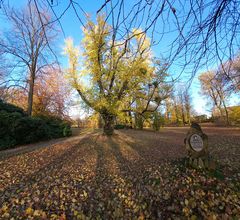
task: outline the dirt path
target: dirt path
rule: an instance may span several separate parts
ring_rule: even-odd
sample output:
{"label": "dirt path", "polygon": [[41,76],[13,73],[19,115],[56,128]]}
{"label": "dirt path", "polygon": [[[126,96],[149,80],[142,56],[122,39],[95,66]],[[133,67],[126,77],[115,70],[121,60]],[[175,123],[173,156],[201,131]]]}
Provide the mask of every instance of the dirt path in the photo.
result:
{"label": "dirt path", "polygon": [[185,150],[182,142],[187,129],[167,128],[160,132],[125,130],[119,131],[112,137],[105,137],[98,132],[84,135],[43,145],[36,145],[31,151],[21,150],[12,152],[0,160],[0,219],[60,219],[165,219],[169,217],[174,218],[187,219],[208,218],[231,219],[230,216],[239,218],[240,208],[240,176],[238,159],[240,150],[240,133],[227,130],[217,131],[212,128],[208,130],[211,151],[215,153],[216,157],[222,160],[223,173],[207,173],[186,168],[184,162]]}

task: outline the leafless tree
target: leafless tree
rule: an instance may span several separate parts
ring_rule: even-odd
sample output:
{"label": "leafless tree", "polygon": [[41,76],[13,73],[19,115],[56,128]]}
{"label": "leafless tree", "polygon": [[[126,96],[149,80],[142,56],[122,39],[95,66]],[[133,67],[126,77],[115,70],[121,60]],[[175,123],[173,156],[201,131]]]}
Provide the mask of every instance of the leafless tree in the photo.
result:
{"label": "leafless tree", "polygon": [[[233,61],[238,54],[239,47],[240,13],[240,0],[192,0],[188,1],[184,0],[137,0],[133,1],[121,0],[106,0],[102,2],[100,0],[95,4],[100,4],[95,14],[104,13],[106,16],[106,23],[111,23],[113,33],[112,36],[112,47],[116,46],[118,42],[126,46],[134,35],[133,28],[139,28],[151,38],[151,47],[160,48],[162,53],[168,62],[168,67],[171,68],[172,64],[177,65],[181,71],[177,75],[174,80],[176,81],[183,73],[188,73],[190,83],[197,71],[202,68],[207,69],[212,69],[212,66],[220,65],[223,73],[227,78],[233,82],[234,88],[239,88],[239,79],[237,65],[232,68]],[[51,10],[55,17],[50,23],[58,22],[64,34],[64,28],[61,23],[62,17],[66,16],[70,9],[74,12],[80,24],[84,26],[88,16],[88,8],[83,8],[82,3],[74,0],[63,1],[64,3],[57,0],[28,0],[35,4],[36,8],[40,8],[43,5],[48,6]],[[2,5],[10,1],[2,0]],[[59,4],[64,5],[59,12]],[[219,71],[214,71],[215,74],[219,74]],[[230,65],[224,65],[227,61]],[[44,33],[46,34],[45,28]]]}
{"label": "leafless tree", "polygon": [[237,57],[233,62],[233,64],[231,70],[229,74],[229,79],[227,80],[230,80],[231,88],[234,91],[239,94],[240,94],[240,57]]}
{"label": "leafless tree", "polygon": [[[202,67],[209,67],[217,62],[221,65],[228,60],[232,60],[237,54],[239,47],[240,7],[240,1],[236,0],[193,0],[189,1],[175,0],[137,0],[133,1],[123,0],[106,0],[102,3],[98,1],[99,7],[95,14],[102,13],[106,13],[106,22],[111,23],[113,30],[113,41],[120,41],[124,44],[133,37],[132,32],[132,28],[140,28],[152,38],[152,46],[164,44],[168,44],[167,50],[162,52],[168,58],[169,64],[176,63],[183,71],[179,73],[179,77],[185,71],[190,70],[191,76],[195,75],[197,70]],[[88,9],[83,7],[78,1],[70,0],[67,3],[61,13],[55,13],[61,3],[57,0],[32,0],[36,5],[45,4],[50,7],[55,16],[55,22],[61,23],[61,19],[67,12],[70,8],[74,11],[79,22],[84,26],[85,21]],[[223,71],[227,75],[229,71]]]}
{"label": "leafless tree", "polygon": [[0,66],[0,84],[3,80],[4,82],[5,75],[5,71],[6,73],[5,68],[4,62],[5,64],[3,57],[3,53],[2,55],[0,50],[0,59],[2,64]]}
{"label": "leafless tree", "polygon": [[168,57],[169,63],[176,62],[185,69],[189,65],[194,76],[197,69],[204,65],[211,65],[217,62],[222,64],[227,60],[231,60],[236,54],[239,48],[240,5],[240,1],[230,0],[206,0],[208,1],[198,0],[185,1],[177,0],[152,0],[146,1],[142,0],[134,1],[132,4],[125,0],[116,1],[112,0],[108,0],[99,8],[98,13],[103,10],[109,15],[107,18],[112,21],[116,31],[116,38],[121,37],[127,40],[129,31],[130,33],[132,28],[138,26],[145,32],[152,36],[152,45],[164,43],[170,35],[169,46]]}
{"label": "leafless tree", "polygon": [[8,67],[10,70],[8,73],[7,79],[4,83],[8,86],[13,86],[17,84],[24,87],[24,84],[28,83],[28,114],[31,115],[32,111],[34,83],[37,76],[44,66],[48,65],[50,58],[49,44],[55,37],[56,31],[50,21],[50,17],[47,11],[37,9],[33,3],[29,1],[25,9],[19,10],[9,7],[2,7],[5,17],[11,24],[11,30],[4,32],[3,38],[0,42],[0,47],[3,55],[4,53],[9,61]]}
{"label": "leafless tree", "polygon": [[187,122],[190,126],[191,121],[192,107],[191,100],[192,102],[191,97],[189,91],[189,89],[187,89],[183,92],[184,106],[186,114]]}
{"label": "leafless tree", "polygon": [[180,88],[182,87],[178,88],[177,95],[176,93],[179,109],[181,116],[182,122],[185,126],[186,123],[190,125],[191,121],[191,112],[192,108],[191,103],[191,97],[189,93],[189,89],[187,88]]}
{"label": "leafless tree", "polygon": [[224,78],[220,75],[214,72],[205,72],[207,73],[202,73],[199,77],[199,78],[201,85],[201,90],[202,94],[209,98],[213,104],[213,106],[217,108],[219,111],[221,115],[221,117],[226,116],[226,121],[228,125],[229,123],[229,116],[227,106],[227,102],[232,92],[232,91],[228,89],[228,86],[224,80]]}

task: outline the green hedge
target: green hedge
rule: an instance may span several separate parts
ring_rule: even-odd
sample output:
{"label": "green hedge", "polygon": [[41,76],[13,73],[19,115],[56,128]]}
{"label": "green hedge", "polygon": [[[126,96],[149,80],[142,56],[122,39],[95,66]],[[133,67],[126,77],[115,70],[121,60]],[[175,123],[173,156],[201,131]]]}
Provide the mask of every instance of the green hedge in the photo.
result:
{"label": "green hedge", "polygon": [[43,117],[28,117],[21,108],[16,107],[16,106],[5,103],[0,100],[0,150],[11,148],[15,146],[20,144],[24,144],[36,142],[41,140],[45,140],[62,137],[71,136],[71,129],[70,124],[58,118],[42,116]]}
{"label": "green hedge", "polygon": [[0,99],[0,111],[4,110],[5,111],[9,113],[18,113],[23,116],[27,116],[27,115],[24,111],[24,110],[14,105],[4,102]]}
{"label": "green hedge", "polygon": [[116,124],[114,127],[114,129],[118,130],[119,129],[124,129],[126,126],[122,124]]}

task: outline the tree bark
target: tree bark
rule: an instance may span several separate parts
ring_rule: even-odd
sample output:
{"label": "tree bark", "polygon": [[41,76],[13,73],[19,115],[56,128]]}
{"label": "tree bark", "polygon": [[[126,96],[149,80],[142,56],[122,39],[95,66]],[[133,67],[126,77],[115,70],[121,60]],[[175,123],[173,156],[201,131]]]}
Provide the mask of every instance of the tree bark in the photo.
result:
{"label": "tree bark", "polygon": [[135,113],[135,120],[136,128],[142,130],[143,128],[144,120],[142,116],[143,115],[141,115],[137,113]]}
{"label": "tree bark", "polygon": [[130,128],[133,128],[133,124],[131,111],[129,111],[128,115],[129,113],[130,123]]}
{"label": "tree bark", "polygon": [[186,112],[187,110],[186,115],[187,113],[187,119],[188,125],[191,125],[191,120],[190,111],[188,107],[187,106]]}
{"label": "tree bark", "polygon": [[31,73],[29,84],[28,100],[28,106],[27,113],[30,117],[32,114],[33,98],[34,88],[34,75],[33,77]]}
{"label": "tree bark", "polygon": [[103,132],[105,135],[109,135],[109,136],[113,134],[114,132],[114,117],[115,119],[114,115],[108,114],[102,114],[103,122],[104,120]]}
{"label": "tree bark", "polygon": [[185,127],[185,119],[184,108],[182,107],[181,111],[182,109],[182,122]]}
{"label": "tree bark", "polygon": [[224,101],[223,100],[223,104],[226,116],[226,122],[228,126],[230,124],[229,120],[229,116],[227,108]]}

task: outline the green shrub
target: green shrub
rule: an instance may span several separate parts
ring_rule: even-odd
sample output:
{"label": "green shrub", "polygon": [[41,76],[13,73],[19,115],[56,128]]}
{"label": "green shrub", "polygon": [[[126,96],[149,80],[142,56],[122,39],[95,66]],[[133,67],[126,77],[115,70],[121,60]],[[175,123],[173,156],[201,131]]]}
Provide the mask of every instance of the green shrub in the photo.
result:
{"label": "green shrub", "polygon": [[59,118],[51,116],[47,117],[48,116],[37,116],[40,118],[45,121],[47,125],[50,129],[50,134],[51,138],[55,138],[62,137],[71,136],[72,134],[70,124],[64,121]]}
{"label": "green shrub", "polygon": [[46,140],[51,138],[50,133],[50,129],[42,119],[29,117],[21,117],[23,118],[17,120],[14,127],[14,136],[17,141],[18,144],[23,144],[35,142],[39,140]]}
{"label": "green shrub", "polygon": [[72,135],[70,124],[66,122],[61,119],[54,117],[38,116],[40,117],[30,117],[25,115],[24,111],[17,107],[16,106],[4,103],[0,99],[0,150],[11,148],[17,145],[31,143],[43,140],[47,140],[53,138],[66,137]]}
{"label": "green shrub", "polygon": [[10,113],[6,111],[2,110],[0,112],[0,150],[5,149],[9,147],[12,147],[17,144],[17,142],[13,132],[16,121],[22,117],[21,113],[17,112]]}
{"label": "green shrub", "polygon": [[64,137],[68,137],[72,135],[72,132],[70,124],[64,123],[63,123],[62,127],[63,125],[63,135]]}
{"label": "green shrub", "polygon": [[121,124],[116,124],[114,127],[114,129],[117,129],[115,130],[120,129],[124,129],[125,127],[125,125]]}
{"label": "green shrub", "polygon": [[7,136],[1,137],[0,142],[0,150],[3,150],[14,147],[17,143],[15,139],[9,135],[5,135]]}
{"label": "green shrub", "polygon": [[63,133],[60,125],[61,123],[62,122],[58,119],[53,117],[40,116],[38,117],[42,119],[41,120],[45,121],[46,124],[49,128],[49,136],[52,138],[56,138],[64,136],[61,134]]}
{"label": "green shrub", "polygon": [[3,102],[0,98],[0,111],[4,110],[5,111],[9,113],[19,113],[24,116],[28,116],[27,115],[24,111],[23,109],[11,104]]}
{"label": "green shrub", "polygon": [[16,112],[10,113],[3,110],[1,111],[0,112],[0,137],[5,135],[11,133],[16,121],[17,120],[21,118],[23,116],[18,112]]}

